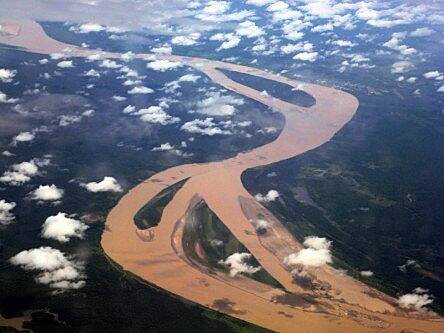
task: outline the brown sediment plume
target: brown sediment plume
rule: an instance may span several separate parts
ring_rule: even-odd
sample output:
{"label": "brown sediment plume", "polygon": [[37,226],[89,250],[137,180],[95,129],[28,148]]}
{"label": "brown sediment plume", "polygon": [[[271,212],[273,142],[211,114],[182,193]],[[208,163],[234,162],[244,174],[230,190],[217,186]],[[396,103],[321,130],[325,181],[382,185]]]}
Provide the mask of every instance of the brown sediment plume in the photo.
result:
{"label": "brown sediment plume", "polygon": [[[408,330],[434,333],[444,331],[444,323],[440,318],[427,314],[403,311],[397,307],[394,299],[375,290],[327,265],[309,271],[317,288],[309,290],[296,283],[289,268],[282,263],[286,255],[303,248],[274,216],[257,202],[245,189],[240,179],[245,170],[292,158],[326,143],[352,118],[358,107],[358,100],[350,94],[333,88],[301,82],[250,67],[205,59],[172,55],[155,55],[157,59],[179,61],[200,71],[225,88],[269,106],[285,117],[285,126],[275,141],[225,160],[211,163],[182,165],[160,172],[130,190],[109,213],[101,244],[108,257],[128,271],[175,294],[207,307],[275,331],[284,332],[399,332]],[[190,262],[183,253],[181,242],[184,220],[197,198],[203,200],[233,234],[252,254],[266,271],[284,287],[285,291],[279,290],[244,277],[234,278],[221,274],[212,274]],[[0,36],[1,43],[39,54],[60,53],[78,57],[99,53],[108,58],[119,58],[121,54],[87,49],[56,41],[46,35],[40,25],[34,22],[20,22],[20,32],[15,36]],[[254,89],[231,80],[217,69],[224,69],[256,76],[288,84],[313,96],[316,101],[315,105],[305,108],[262,94]],[[186,178],[190,178],[164,209],[159,225],[144,231],[137,230],[132,218],[142,207],[164,189]],[[272,224],[264,235],[258,235],[252,221],[259,216],[264,217]],[[152,60],[153,54],[138,54],[136,58]]]}

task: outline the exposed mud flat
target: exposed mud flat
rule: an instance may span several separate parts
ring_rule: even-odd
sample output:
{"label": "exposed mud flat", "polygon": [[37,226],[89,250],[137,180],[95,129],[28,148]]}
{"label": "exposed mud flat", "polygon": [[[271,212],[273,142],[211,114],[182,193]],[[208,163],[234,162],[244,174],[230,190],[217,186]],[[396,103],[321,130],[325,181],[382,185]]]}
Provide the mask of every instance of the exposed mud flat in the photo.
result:
{"label": "exposed mud flat", "polygon": [[[250,67],[204,59],[170,55],[156,55],[156,58],[179,61],[200,71],[225,88],[255,100],[283,114],[285,118],[285,126],[275,141],[229,159],[212,163],[183,165],[160,172],[129,191],[109,213],[101,244],[109,257],[127,270],[175,294],[210,308],[273,330],[283,332],[400,332],[404,330],[431,332],[444,332],[444,321],[427,314],[403,311],[396,307],[395,300],[338,271],[327,265],[310,271],[320,288],[308,289],[295,281],[288,267],[283,264],[284,256],[303,248],[272,214],[259,204],[245,189],[240,179],[242,173],[249,168],[270,164],[302,154],[327,142],[352,118],[358,107],[358,101],[354,96],[336,89],[297,81]],[[233,234],[254,256],[265,270],[285,288],[285,292],[246,278],[231,278],[227,275],[211,274],[191,263],[183,254],[180,236],[189,211],[197,199],[203,200]],[[34,22],[21,22],[17,35],[0,36],[0,43],[18,47],[26,51],[43,54],[63,53],[78,57],[83,57],[100,52],[55,41],[46,35],[40,25]],[[302,107],[262,94],[258,91],[229,79],[218,68],[252,75],[284,83],[310,94],[317,102],[310,107]],[[160,223],[156,226],[143,231],[137,229],[133,219],[137,212],[161,191],[187,178],[188,180],[164,209]],[[262,235],[258,235],[253,221],[259,217],[266,218],[270,223],[270,228]],[[121,58],[119,53],[101,52],[105,58]],[[137,54],[138,59],[153,60],[152,54]]]}

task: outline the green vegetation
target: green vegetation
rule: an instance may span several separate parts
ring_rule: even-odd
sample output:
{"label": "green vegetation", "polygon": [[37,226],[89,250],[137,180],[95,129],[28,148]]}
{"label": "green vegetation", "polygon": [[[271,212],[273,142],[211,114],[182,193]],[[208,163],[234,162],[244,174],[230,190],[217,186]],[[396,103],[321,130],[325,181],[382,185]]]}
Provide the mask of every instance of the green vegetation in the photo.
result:
{"label": "green vegetation", "polygon": [[[204,201],[202,200],[189,212],[185,226],[182,240],[184,251],[188,258],[214,269],[227,269],[218,262],[224,260],[231,255],[235,253],[249,253],[246,247],[236,239],[230,231],[210,209]],[[281,284],[277,281],[265,270],[263,269],[249,276],[260,282],[265,283],[277,288],[283,288]],[[196,245],[198,241],[206,257],[203,258],[196,253]],[[259,266],[258,261],[252,255],[247,264],[255,267]]]}
{"label": "green vegetation", "polygon": [[157,226],[161,219],[163,211],[165,207],[172,199],[175,195],[182,187],[188,179],[185,179],[163,190],[144,206],[138,211],[134,217],[134,221],[136,225],[139,229],[146,229],[152,227]]}

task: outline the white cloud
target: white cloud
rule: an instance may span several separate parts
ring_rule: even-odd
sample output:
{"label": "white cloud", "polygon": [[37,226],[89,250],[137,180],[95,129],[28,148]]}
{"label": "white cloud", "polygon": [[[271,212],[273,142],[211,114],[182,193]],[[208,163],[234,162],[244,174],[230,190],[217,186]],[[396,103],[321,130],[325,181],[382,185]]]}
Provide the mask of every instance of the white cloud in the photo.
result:
{"label": "white cloud", "polygon": [[392,73],[397,74],[405,73],[409,71],[414,68],[414,66],[412,62],[406,60],[402,60],[402,61],[395,62],[392,66],[391,71]]}
{"label": "white cloud", "polygon": [[80,221],[72,218],[67,217],[65,213],[58,212],[58,214],[53,216],[49,216],[45,221],[42,227],[42,238],[54,239],[60,242],[64,243],[69,241],[73,237],[82,239],[84,237],[84,233],[88,227]]}
{"label": "white cloud", "polygon": [[418,310],[424,310],[425,306],[430,304],[434,301],[432,300],[431,295],[427,294],[427,290],[426,290],[422,288],[416,288],[413,293],[410,293],[400,296],[398,300],[398,303],[401,307],[406,308],[412,308]]}
{"label": "white cloud", "polygon": [[200,37],[202,35],[199,33],[192,33],[186,36],[176,36],[172,38],[171,43],[177,45],[188,46],[195,45]]}
{"label": "white cloud", "polygon": [[266,195],[259,193],[255,195],[255,199],[261,202],[271,202],[276,200],[279,196],[279,195],[278,191],[274,190],[269,190]]}
{"label": "white cloud", "polygon": [[0,92],[0,103],[6,103],[10,104],[18,102],[20,100],[17,98],[8,98],[8,96],[4,93],[1,91]]}
{"label": "white cloud", "polygon": [[59,62],[57,65],[57,67],[62,68],[70,68],[74,67],[72,60],[66,60]]}
{"label": "white cloud", "polygon": [[117,69],[122,67],[123,66],[119,64],[115,61],[114,60],[104,59],[99,65],[99,67],[110,69]]}
{"label": "white cloud", "polygon": [[286,3],[282,1],[278,1],[272,4],[267,7],[267,11],[272,12],[280,11],[284,11],[284,10],[288,9],[289,5]]}
{"label": "white cloud", "polygon": [[444,85],[440,87],[437,89],[437,92],[444,93]]}
{"label": "white cloud", "polygon": [[130,51],[127,52],[122,54],[120,58],[124,61],[127,62],[129,62],[135,59],[136,58],[136,54]]}
{"label": "white cloud", "polygon": [[152,52],[158,54],[170,54],[172,53],[172,49],[171,46],[167,45],[162,46],[156,47],[155,47],[151,49]]}
{"label": "white cloud", "polygon": [[289,266],[295,266],[300,265],[304,266],[319,267],[328,263],[332,263],[332,259],[330,251],[331,241],[327,241],[325,238],[320,238],[315,236],[305,237],[304,245],[308,247],[296,253],[291,254],[284,259],[284,263]]}
{"label": "white cloud", "polygon": [[0,178],[0,182],[6,183],[8,184],[17,186],[30,181],[31,177],[35,176],[38,172],[38,166],[35,160],[32,160],[28,162],[23,162],[16,164],[12,165],[9,170],[4,172]]}
{"label": "white cloud", "polygon": [[156,60],[152,62],[151,62],[146,65],[147,68],[157,71],[159,71],[163,72],[183,66],[184,65],[180,62],[173,61],[167,60]]}
{"label": "white cloud", "polygon": [[129,89],[128,94],[150,94],[154,92],[154,90],[148,87],[142,86],[135,86],[137,87],[133,87],[130,91]]}
{"label": "white cloud", "polygon": [[16,207],[16,203],[14,202],[6,202],[4,199],[0,200],[0,225],[7,225],[11,223],[11,222],[15,220],[15,217],[11,211]]}
{"label": "white cloud", "polygon": [[327,251],[330,247],[332,242],[323,237],[311,236],[307,236],[309,237],[306,237],[303,243],[305,246],[316,250],[326,249]]}
{"label": "white cloud", "polygon": [[356,44],[348,40],[336,40],[331,43],[334,45],[336,45],[340,47],[352,47],[356,46]]}
{"label": "white cloud", "polygon": [[302,42],[295,44],[287,44],[280,47],[282,53],[287,54],[293,53],[301,51],[307,52],[311,52],[313,49],[313,44],[307,42],[303,43]]}
{"label": "white cloud", "polygon": [[261,270],[261,267],[254,267],[246,262],[253,256],[249,253],[234,253],[228,257],[224,260],[220,260],[219,263],[220,264],[228,267],[230,271],[230,276],[234,277],[239,274],[253,274]]}
{"label": "white cloud", "polygon": [[14,145],[15,144],[17,144],[19,142],[27,142],[32,141],[35,137],[35,135],[33,133],[29,132],[21,132],[13,138]]}
{"label": "white cloud", "polygon": [[41,247],[22,251],[8,260],[14,265],[19,266],[25,270],[36,271],[40,271],[39,275],[35,278],[36,282],[48,285],[50,287],[59,291],[63,291],[67,289],[77,289],[81,288],[85,285],[83,269],[83,263],[67,257],[64,253],[59,250],[49,247]]}
{"label": "white cloud", "polygon": [[230,116],[234,114],[236,110],[234,105],[243,105],[245,100],[228,95],[221,95],[220,92],[208,92],[208,97],[198,102],[197,105],[198,108],[196,112],[202,114],[213,116]]}
{"label": "white cloud", "polygon": [[432,35],[435,31],[429,28],[425,27],[421,28],[419,28],[411,32],[410,33],[409,35],[413,37],[424,37]]}
{"label": "white cloud", "polygon": [[99,32],[105,30],[105,27],[99,24],[91,23],[86,23],[79,26],[79,32],[82,33]]}
{"label": "white cloud", "polygon": [[176,123],[181,120],[180,118],[171,116],[164,111],[162,107],[158,106],[151,106],[145,109],[141,109],[136,112],[131,113],[131,115],[135,115],[140,116],[140,120],[150,123],[157,124],[166,125]]}
{"label": "white cloud", "polygon": [[264,30],[256,25],[254,22],[250,21],[245,21],[241,23],[240,22],[236,29],[236,33],[241,36],[244,36],[248,38],[253,38],[261,36],[265,34]]}
{"label": "white cloud", "polygon": [[210,40],[224,41],[223,42],[217,50],[219,51],[223,49],[228,49],[236,47],[240,42],[241,38],[232,33],[222,34],[224,33],[218,33],[210,37]]}
{"label": "white cloud", "polygon": [[173,149],[174,149],[174,145],[173,147],[169,142],[167,142],[160,145],[161,146],[155,147],[151,150],[153,151],[169,151]]}
{"label": "white cloud", "polygon": [[88,191],[96,193],[97,192],[121,192],[123,191],[122,187],[118,184],[117,180],[113,177],[105,176],[103,180],[99,182],[91,182],[86,184],[82,184],[82,186],[86,188]]}
{"label": "white cloud", "polygon": [[361,276],[366,277],[371,277],[375,274],[371,271],[369,270],[363,270],[365,271],[361,271],[360,274]]}
{"label": "white cloud", "polygon": [[126,106],[123,110],[123,114],[124,113],[128,114],[136,111],[136,107],[132,105],[130,105]]}
{"label": "white cloud", "polygon": [[35,200],[44,201],[56,201],[60,200],[63,196],[64,192],[63,190],[58,188],[53,184],[51,185],[41,185],[36,189],[30,193],[30,195],[31,199]]}
{"label": "white cloud", "polygon": [[331,31],[335,28],[334,27],[331,23],[325,23],[327,24],[319,25],[318,25],[311,29],[312,32],[317,32],[319,33],[324,32]]}
{"label": "white cloud", "polygon": [[293,59],[303,61],[313,62],[316,61],[318,54],[317,52],[303,52],[296,54],[293,58]]}
{"label": "white cloud", "polygon": [[15,76],[17,72],[16,70],[11,70],[3,68],[0,68],[0,81],[7,83],[12,82],[12,81]]}
{"label": "white cloud", "polygon": [[247,0],[246,3],[252,5],[260,7],[266,5],[270,4],[276,1],[274,0]]}
{"label": "white cloud", "polygon": [[191,121],[187,122],[181,126],[181,130],[183,130],[187,132],[211,136],[216,135],[228,135],[233,134],[228,130],[223,130],[214,123],[213,118],[206,118],[205,120],[195,119]]}
{"label": "white cloud", "polygon": [[93,77],[100,77],[100,73],[94,69],[90,69],[90,70],[84,72],[83,74],[84,76]]}
{"label": "white cloud", "polygon": [[441,76],[442,75],[444,74],[440,72],[435,70],[436,71],[433,71],[427,72],[423,74],[424,78],[429,79],[435,79]]}
{"label": "white cloud", "polygon": [[208,14],[214,15],[221,14],[225,13],[230,7],[230,3],[226,1],[209,1],[203,9],[203,13]]}

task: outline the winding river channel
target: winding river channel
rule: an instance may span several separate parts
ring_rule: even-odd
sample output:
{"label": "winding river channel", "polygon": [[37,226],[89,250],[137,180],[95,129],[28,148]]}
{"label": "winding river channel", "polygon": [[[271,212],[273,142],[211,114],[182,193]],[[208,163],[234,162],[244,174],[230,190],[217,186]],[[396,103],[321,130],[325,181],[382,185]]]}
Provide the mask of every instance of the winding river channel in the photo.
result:
{"label": "winding river channel", "polygon": [[[163,171],[144,181],[126,193],[109,213],[101,243],[106,255],[123,269],[175,295],[201,305],[275,331],[284,332],[444,332],[443,320],[433,315],[399,309],[395,299],[381,293],[327,265],[309,270],[321,288],[305,289],[294,281],[290,268],[283,264],[285,257],[304,248],[275,217],[246,191],[241,181],[242,172],[252,168],[267,165],[298,156],[327,142],[353,118],[359,104],[354,96],[338,89],[298,81],[255,68],[218,61],[183,56],[169,55],[137,54],[136,58],[148,60],[161,59],[181,62],[200,71],[220,86],[268,106],[285,117],[285,125],[279,136],[272,142],[222,161],[208,163],[180,165]],[[231,277],[223,272],[213,273],[192,263],[183,251],[182,236],[189,212],[193,210],[197,202],[204,201],[232,233],[254,256],[263,268],[285,288],[277,289],[243,276]],[[63,53],[73,57],[85,57],[100,52],[103,58],[120,58],[121,54],[87,49],[57,41],[49,37],[37,22],[12,22],[2,25],[7,28],[0,37],[0,43],[18,47],[25,51],[42,54]],[[311,107],[301,107],[267,95],[227,78],[219,69],[248,74],[286,84],[310,94],[317,102]],[[158,226],[145,230],[138,230],[134,222],[134,215],[160,192],[183,180],[187,180],[165,208]],[[265,235],[257,234],[253,221],[260,216],[265,217],[271,225]]]}

